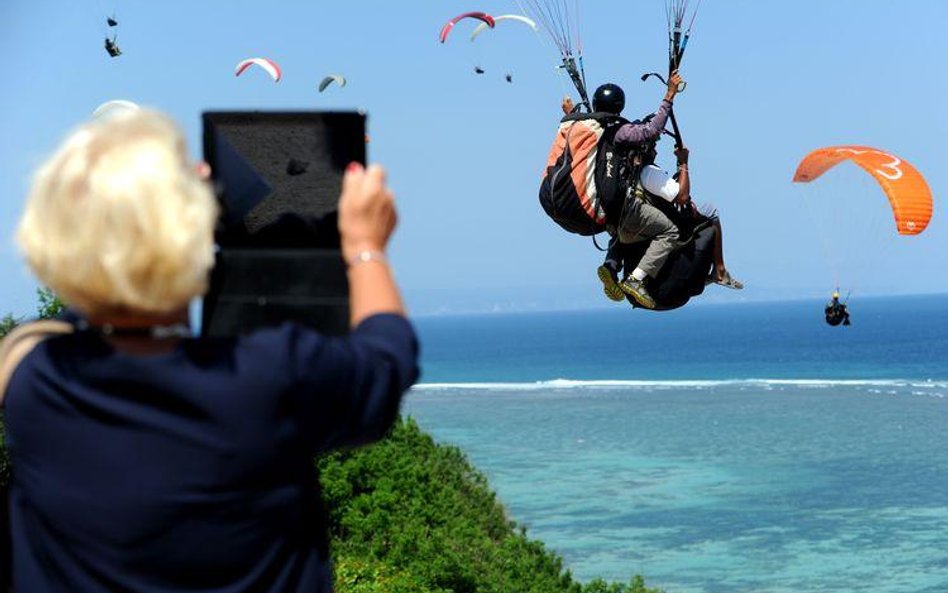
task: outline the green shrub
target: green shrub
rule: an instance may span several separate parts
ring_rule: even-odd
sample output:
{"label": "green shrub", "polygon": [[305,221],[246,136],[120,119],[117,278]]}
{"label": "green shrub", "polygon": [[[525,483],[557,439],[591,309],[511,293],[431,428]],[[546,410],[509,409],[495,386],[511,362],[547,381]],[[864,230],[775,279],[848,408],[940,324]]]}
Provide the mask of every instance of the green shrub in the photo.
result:
{"label": "green shrub", "polygon": [[[324,496],[329,508],[338,593],[400,591],[394,584],[390,589],[379,582],[408,583],[418,591],[465,593],[657,593],[645,588],[643,580],[637,576],[627,585],[595,581],[584,587],[574,580],[557,555],[545,549],[542,543],[528,538],[525,531],[508,518],[484,476],[472,467],[458,447],[438,445],[410,418],[399,421],[388,438],[370,447],[331,455],[319,461]],[[369,586],[373,574],[380,574],[378,583]]]}
{"label": "green shrub", "polygon": [[[388,571],[408,575],[422,590],[461,593],[513,593],[578,592],[582,589],[563,568],[561,559],[544,549],[543,544],[530,540],[508,519],[483,475],[472,467],[458,448],[438,445],[410,419],[399,421],[389,437],[372,447],[333,454],[319,461],[321,480],[328,505],[337,571],[358,561],[390,567]],[[349,593],[344,580],[337,575],[339,593]]]}

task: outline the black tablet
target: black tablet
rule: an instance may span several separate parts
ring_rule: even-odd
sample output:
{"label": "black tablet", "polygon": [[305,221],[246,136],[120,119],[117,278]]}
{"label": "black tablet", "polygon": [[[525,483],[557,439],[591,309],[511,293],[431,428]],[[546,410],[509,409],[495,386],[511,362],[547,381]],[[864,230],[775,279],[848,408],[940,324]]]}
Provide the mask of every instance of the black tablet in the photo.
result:
{"label": "black tablet", "polygon": [[218,253],[208,292],[203,300],[202,333],[207,336],[231,336],[289,321],[303,324],[333,336],[347,332],[349,318],[347,273],[339,249],[337,207],[344,171],[351,162],[366,163],[365,114],[355,112],[210,112],[203,114],[205,158],[210,166],[222,209],[217,235]]}
{"label": "black tablet", "polygon": [[365,114],[358,112],[259,112],[207,112],[203,114],[205,160],[209,163],[222,207],[222,215],[218,229],[218,243],[223,247],[329,247],[338,245],[336,213],[343,173],[351,162],[366,163]]}

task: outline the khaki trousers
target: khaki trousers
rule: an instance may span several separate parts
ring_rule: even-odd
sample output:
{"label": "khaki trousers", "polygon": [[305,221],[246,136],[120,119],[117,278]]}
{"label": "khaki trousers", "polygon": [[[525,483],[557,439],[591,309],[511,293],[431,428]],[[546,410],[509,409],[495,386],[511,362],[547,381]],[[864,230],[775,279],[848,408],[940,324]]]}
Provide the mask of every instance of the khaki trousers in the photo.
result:
{"label": "khaki trousers", "polygon": [[627,202],[618,226],[618,235],[620,243],[634,243],[644,241],[650,241],[648,248],[637,266],[652,278],[656,277],[669,256],[682,244],[679,230],[663,212],[641,199],[631,196]]}

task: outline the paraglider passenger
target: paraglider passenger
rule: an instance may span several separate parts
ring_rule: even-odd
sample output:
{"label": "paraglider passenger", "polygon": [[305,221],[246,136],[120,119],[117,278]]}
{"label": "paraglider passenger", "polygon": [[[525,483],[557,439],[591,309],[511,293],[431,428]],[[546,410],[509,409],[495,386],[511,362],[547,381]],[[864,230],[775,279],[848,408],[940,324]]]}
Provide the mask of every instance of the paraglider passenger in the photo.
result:
{"label": "paraglider passenger", "polygon": [[[645,286],[647,278],[655,278],[669,256],[680,244],[681,240],[678,227],[665,213],[648,202],[650,195],[682,206],[690,202],[690,179],[687,167],[689,152],[685,147],[676,150],[679,176],[677,182],[654,164],[655,149],[653,145],[642,158],[649,164],[642,166],[636,189],[626,204],[616,234],[617,241],[613,241],[605,262],[597,271],[608,298],[618,301],[624,300],[624,294],[631,297],[641,306],[652,310],[657,305]],[[621,245],[649,240],[649,246],[634,270],[627,270],[627,276],[618,283],[618,273],[623,268],[615,252],[621,249]]]}
{"label": "paraglider passenger", "polygon": [[[651,144],[640,156],[642,164],[639,176],[639,183],[636,187],[635,199],[643,199],[649,205],[657,204],[658,198],[675,205],[689,215],[706,220],[715,230],[713,257],[713,269],[706,282],[715,283],[725,287],[737,290],[743,289],[743,283],[733,278],[728,271],[724,261],[722,228],[719,218],[714,214],[700,214],[690,199],[690,177],[687,166],[690,152],[685,146],[675,151],[678,161],[678,176],[672,177],[654,163],[657,155],[655,145]],[[622,244],[633,243],[618,237],[611,241],[604,263],[597,271],[607,297],[615,301],[623,301],[626,293],[635,298],[628,287],[634,280],[636,275],[641,275],[641,262],[629,271],[630,266],[623,265],[623,253]],[[624,267],[629,275],[620,283],[617,277]],[[669,223],[675,228],[674,222],[669,219]]]}
{"label": "paraglider passenger", "polygon": [[851,325],[849,315],[846,304],[840,302],[838,290],[833,292],[832,299],[826,306],[824,311],[826,323],[833,327],[841,325],[846,326]]}

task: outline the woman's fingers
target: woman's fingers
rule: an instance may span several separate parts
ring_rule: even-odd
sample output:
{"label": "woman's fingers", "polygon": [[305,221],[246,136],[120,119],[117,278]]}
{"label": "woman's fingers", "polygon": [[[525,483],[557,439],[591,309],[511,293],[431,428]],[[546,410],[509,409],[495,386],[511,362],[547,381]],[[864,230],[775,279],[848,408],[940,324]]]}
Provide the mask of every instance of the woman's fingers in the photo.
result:
{"label": "woman's fingers", "polygon": [[364,175],[362,166],[360,164],[353,162],[347,168],[343,177],[342,192],[342,198],[344,199],[351,196],[358,190],[361,185],[361,180]]}
{"label": "woman's fingers", "polygon": [[366,170],[365,183],[362,190],[363,196],[367,199],[372,199],[382,194],[385,187],[386,178],[386,174],[383,168],[378,165],[372,165]]}
{"label": "woman's fingers", "polygon": [[343,183],[343,194],[340,201],[339,214],[339,226],[345,253],[354,249],[384,249],[395,226],[397,218],[394,205],[394,196],[387,186],[387,176],[384,167],[373,165],[364,170],[361,166],[353,165],[348,168]]}

